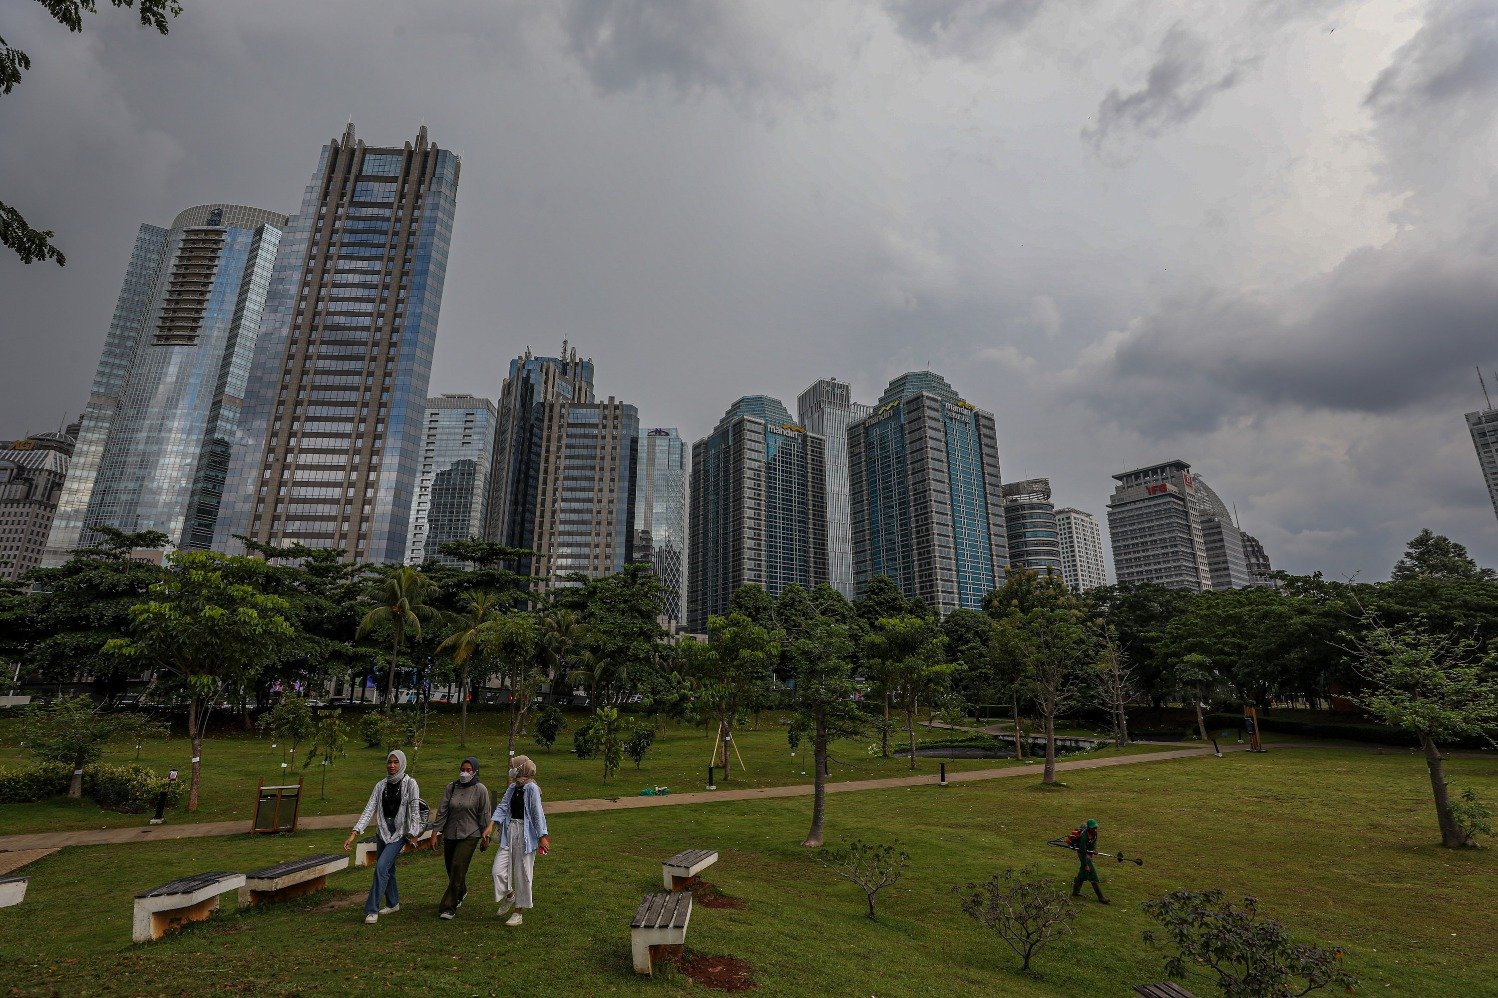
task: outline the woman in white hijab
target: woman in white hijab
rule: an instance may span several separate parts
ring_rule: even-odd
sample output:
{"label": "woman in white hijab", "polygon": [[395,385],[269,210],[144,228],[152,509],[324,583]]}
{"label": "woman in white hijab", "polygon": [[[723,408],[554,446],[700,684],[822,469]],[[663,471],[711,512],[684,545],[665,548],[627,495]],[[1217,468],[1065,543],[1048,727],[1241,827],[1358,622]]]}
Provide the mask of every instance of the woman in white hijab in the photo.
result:
{"label": "woman in white hijab", "polygon": [[376,821],[376,858],[374,879],[365,907],[365,923],[376,923],[379,914],[390,914],[399,910],[400,904],[395,872],[397,858],[407,841],[413,845],[421,827],[418,786],[416,780],[406,774],[407,760],[402,750],[392,750],[387,757],[387,778],[377,783],[361,816],[344,843],[347,852],[374,817]]}

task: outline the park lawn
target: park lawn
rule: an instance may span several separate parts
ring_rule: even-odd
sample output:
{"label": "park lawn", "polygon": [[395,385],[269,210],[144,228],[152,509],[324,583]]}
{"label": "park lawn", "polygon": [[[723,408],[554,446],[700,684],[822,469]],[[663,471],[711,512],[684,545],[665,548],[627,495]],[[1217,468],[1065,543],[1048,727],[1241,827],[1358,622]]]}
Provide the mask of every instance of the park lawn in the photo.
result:
{"label": "park lawn", "polygon": [[[569,714],[568,725],[551,751],[544,750],[528,735],[517,740],[516,750],[535,759],[551,800],[637,795],[644,786],[665,786],[677,791],[704,789],[713,744],[701,727],[666,724],[638,769],[628,757],[612,780],[603,780],[601,759],[579,760],[571,751],[573,732],[584,718]],[[202,755],[202,787],[199,811],[189,814],[184,804],[167,815],[171,823],[251,819],[259,779],[271,784],[282,783],[286,744],[252,733],[205,739]],[[505,785],[508,715],[495,712],[470,713],[467,748],[460,747],[458,714],[435,711],[420,751],[406,747],[411,772],[434,807],[465,755],[477,755],[491,790]],[[304,775],[307,782],[301,813],[305,816],[348,814],[361,811],[376,780],[384,775],[384,750],[367,747],[354,735],[344,756],[328,768],[326,798],[322,794],[320,764],[304,768],[305,748],[286,771],[291,782]],[[809,746],[792,758],[780,712],[765,712],[758,730],[746,725],[733,736],[747,769],[741,768],[735,755],[731,777],[726,782],[718,771],[719,788],[754,788],[811,783],[811,776],[803,775]],[[146,816],[101,809],[90,800],[61,797],[30,804],[0,802],[0,834],[137,826]],[[870,755],[872,737],[835,743],[831,750],[831,780],[842,781],[937,772],[939,759],[919,758],[913,771],[908,759]],[[138,753],[133,745],[113,746],[105,755],[109,763],[139,762],[163,773],[178,767],[185,781],[190,771],[190,742],[182,737],[144,740]],[[20,747],[18,722],[0,722],[0,768],[21,768],[33,764]],[[1005,759],[947,760],[949,772],[1017,764]],[[917,727],[918,741],[952,738],[954,733]],[[1159,751],[1157,746],[1141,745],[1123,749],[1123,753]],[[906,743],[903,732],[891,742],[895,752]],[[1120,753],[1106,749],[1090,754],[1103,757]]]}
{"label": "park lawn", "polygon": [[[486,856],[478,857],[470,881],[474,894],[452,923],[434,917],[444,881],[440,860],[427,855],[402,860],[402,911],[368,927],[360,921],[368,870],[339,873],[329,890],[283,906],[229,914],[152,945],[129,944],[131,895],[173,878],[212,869],[238,870],[338,846],[339,832],[304,833],[282,839],[241,837],[67,849],[28,868],[32,881],[25,905],[0,911],[0,972],[17,993],[295,993],[370,990],[472,994],[650,993],[699,989],[679,974],[640,980],[631,971],[627,924],[640,896],[660,886],[660,860],[686,847],[716,847],[723,857],[706,878],[746,906],[738,910],[694,907],[688,954],[731,955],[749,963],[759,994],[918,996],[935,994],[1124,995],[1133,984],[1163,979],[1159,956],[1140,940],[1149,923],[1140,902],[1173,889],[1222,887],[1232,896],[1256,895],[1265,911],[1306,939],[1342,945],[1366,995],[1492,995],[1498,962],[1486,916],[1498,902],[1498,859],[1493,851],[1440,850],[1425,775],[1419,761],[1360,748],[1312,748],[1070,772],[1064,789],[1043,790],[1027,779],[839,794],[828,799],[828,842],[898,837],[913,858],[906,878],[879,896],[879,920],[864,919],[862,894],[821,867],[798,845],[810,813],[806,798],[553,816],[554,853],[537,861],[537,907],[518,930],[503,927],[487,901]],[[1102,824],[1102,848],[1146,857],[1146,867],[1100,865],[1111,908],[1083,900],[1075,934],[1040,952],[1028,977],[1007,949],[961,913],[951,887],[1010,866],[1029,866],[1063,884],[1075,863],[1043,842],[1091,816]],[[1452,783],[1498,797],[1498,759],[1477,757],[1452,762]],[[1201,975],[1186,984],[1202,997],[1217,993]]]}

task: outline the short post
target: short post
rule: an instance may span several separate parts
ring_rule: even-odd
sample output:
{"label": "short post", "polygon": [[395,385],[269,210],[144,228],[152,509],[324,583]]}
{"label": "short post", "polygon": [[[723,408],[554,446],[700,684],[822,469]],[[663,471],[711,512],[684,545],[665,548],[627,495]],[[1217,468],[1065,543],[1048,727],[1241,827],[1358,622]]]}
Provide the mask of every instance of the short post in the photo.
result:
{"label": "short post", "polygon": [[166,791],[160,791],[157,796],[155,816],[150,821],[150,825],[159,825],[164,823],[164,812],[166,804],[167,795]]}
{"label": "short post", "polygon": [[715,784],[715,766],[710,764],[708,768],[707,786],[707,790],[716,790],[717,788]]}
{"label": "short post", "polygon": [[939,785],[943,787],[948,785],[945,762],[940,762],[939,765],[940,774],[939,779]]}

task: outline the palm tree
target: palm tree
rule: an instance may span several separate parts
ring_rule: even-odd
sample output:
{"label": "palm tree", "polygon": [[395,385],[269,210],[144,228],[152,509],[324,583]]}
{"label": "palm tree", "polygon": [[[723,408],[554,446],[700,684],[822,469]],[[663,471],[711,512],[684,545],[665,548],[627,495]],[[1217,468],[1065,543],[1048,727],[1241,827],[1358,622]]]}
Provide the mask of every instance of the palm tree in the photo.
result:
{"label": "palm tree", "polygon": [[451,650],[454,663],[461,668],[459,691],[460,701],[460,746],[466,747],[466,731],[467,699],[469,676],[469,660],[480,647],[485,633],[484,625],[493,619],[501,604],[499,597],[490,592],[478,592],[465,596],[465,612],[453,615],[452,619],[457,629],[437,647],[438,653]]}
{"label": "palm tree", "polygon": [[393,633],[391,657],[384,700],[387,708],[393,707],[393,686],[399,653],[408,633],[417,641],[422,637],[422,621],[436,618],[439,612],[427,602],[439,593],[438,588],[418,569],[410,566],[390,569],[373,592],[377,605],[364,616],[356,632],[356,639],[383,625],[390,624]]}
{"label": "palm tree", "polygon": [[568,683],[582,686],[587,691],[590,710],[606,704],[615,686],[622,687],[627,678],[623,667],[616,670],[614,662],[604,652],[587,649],[576,656],[577,667],[567,674]]}
{"label": "palm tree", "polygon": [[555,609],[542,617],[542,646],[549,670],[549,678],[554,681],[558,677],[565,679],[569,676],[568,664],[574,650],[579,647],[586,636],[586,628],[579,613],[569,609]]}

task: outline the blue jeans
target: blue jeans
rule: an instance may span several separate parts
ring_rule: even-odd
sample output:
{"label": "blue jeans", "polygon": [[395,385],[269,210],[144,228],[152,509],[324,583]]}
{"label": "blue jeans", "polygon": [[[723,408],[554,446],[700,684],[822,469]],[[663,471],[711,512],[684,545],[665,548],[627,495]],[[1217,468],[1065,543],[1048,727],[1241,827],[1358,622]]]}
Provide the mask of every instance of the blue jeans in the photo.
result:
{"label": "blue jeans", "polygon": [[[382,906],[394,906],[400,904],[395,872],[396,862],[404,844],[404,838],[389,842],[385,842],[377,837],[376,842],[377,847],[374,879],[365,907],[366,914],[377,914]],[[382,905],[382,900],[386,900],[386,904]]]}

